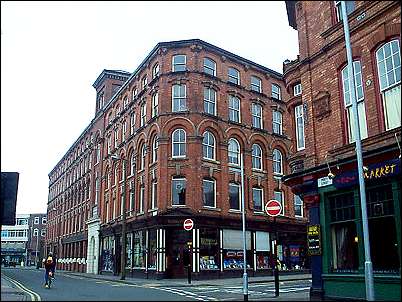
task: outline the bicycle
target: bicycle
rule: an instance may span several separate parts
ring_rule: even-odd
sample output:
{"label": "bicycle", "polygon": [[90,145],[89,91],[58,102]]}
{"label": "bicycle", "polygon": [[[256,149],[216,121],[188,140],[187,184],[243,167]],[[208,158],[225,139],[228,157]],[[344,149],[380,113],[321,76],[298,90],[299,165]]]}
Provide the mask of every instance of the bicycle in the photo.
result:
{"label": "bicycle", "polygon": [[47,274],[48,274],[48,281],[46,285],[47,285],[46,288],[50,289],[51,287],[51,285],[53,281],[54,277],[53,278],[53,274],[50,270]]}

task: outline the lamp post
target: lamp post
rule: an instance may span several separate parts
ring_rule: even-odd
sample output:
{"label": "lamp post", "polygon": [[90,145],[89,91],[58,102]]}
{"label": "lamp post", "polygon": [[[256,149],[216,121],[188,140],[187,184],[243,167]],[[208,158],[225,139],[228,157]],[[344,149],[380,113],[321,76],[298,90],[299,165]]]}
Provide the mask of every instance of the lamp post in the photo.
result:
{"label": "lamp post", "polygon": [[123,183],[122,198],[122,205],[121,205],[123,209],[122,214],[122,232],[121,236],[122,240],[121,239],[122,244],[121,253],[121,280],[125,280],[125,276],[126,256],[126,211],[125,207],[126,193],[126,159],[125,159],[120,156],[116,155],[111,155],[111,159],[115,161],[119,161],[120,160],[122,164]]}
{"label": "lamp post", "polygon": [[346,7],[345,1],[341,1],[342,16],[344,28],[345,44],[347,55],[349,80],[351,100],[352,100],[352,108],[354,120],[356,144],[356,151],[358,168],[358,172],[360,196],[360,201],[362,217],[363,235],[365,258],[365,276],[366,298],[369,302],[375,300],[374,291],[374,286],[373,271],[371,259],[370,249],[369,232],[366,202],[365,184],[363,170],[363,163],[361,141],[358,112],[356,98],[355,82],[354,75],[352,53]]}
{"label": "lamp post", "polygon": [[247,273],[246,252],[246,242],[245,221],[245,208],[244,187],[244,174],[243,159],[243,155],[244,154],[240,153],[241,177],[241,191],[242,213],[242,221],[243,243],[243,259],[244,265],[243,263],[244,268],[243,277],[243,289],[244,301],[248,301],[248,278]]}

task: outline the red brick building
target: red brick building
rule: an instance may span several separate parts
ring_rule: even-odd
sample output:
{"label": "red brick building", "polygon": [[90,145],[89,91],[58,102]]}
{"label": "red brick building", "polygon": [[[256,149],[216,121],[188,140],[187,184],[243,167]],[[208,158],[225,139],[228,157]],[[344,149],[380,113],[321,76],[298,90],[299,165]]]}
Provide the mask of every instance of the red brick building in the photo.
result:
{"label": "red brick building", "polygon": [[[286,1],[289,23],[298,33],[300,55],[296,60],[284,63],[284,78],[287,92],[292,96],[286,100],[287,111],[290,117],[289,134],[295,137],[289,158],[290,173],[283,178],[284,183],[296,194],[300,194],[310,209],[310,224],[321,226],[321,252],[312,255],[313,286],[311,292],[339,298],[365,298],[364,275],[364,252],[355,146],[354,130],[347,64],[343,26],[341,19],[340,1]],[[371,253],[374,272],[376,299],[400,299],[401,228],[400,221],[400,149],[398,145],[401,140],[400,27],[401,7],[398,1],[346,1],[350,30],[363,156],[363,162],[366,168],[365,174]],[[329,171],[334,177],[328,179]]]}
{"label": "red brick building", "polygon": [[[84,225],[78,249],[63,248],[62,260],[82,256],[87,249],[86,271],[96,273],[120,273],[122,201],[126,192],[127,234],[127,273],[150,277],[173,277],[184,276],[184,260],[190,242],[193,274],[200,277],[240,276],[242,271],[241,210],[241,191],[244,186],[247,229],[247,264],[251,275],[270,273],[271,244],[276,230],[272,220],[264,212],[264,203],[271,199],[280,199],[283,205],[283,214],[277,218],[276,228],[278,232],[279,256],[285,267],[299,268],[304,265],[305,229],[307,223],[302,201],[281,184],[280,178],[289,172],[287,162],[291,146],[290,131],[287,127],[285,102],[288,98],[281,74],[198,39],[159,43],[132,74],[118,85],[122,85],[114,94],[110,92],[112,71],[104,71],[94,83],[97,94],[97,115],[79,142],[84,142],[87,136],[93,142],[91,172],[80,187],[90,184],[90,197],[84,205],[87,211],[93,207],[97,210],[86,215],[87,231]],[[183,221],[190,217],[194,222],[193,231],[183,230]],[[242,156],[244,168],[244,185],[241,184],[240,171]],[[79,234],[68,235],[62,234],[62,244]],[[111,155],[118,155],[121,159],[114,162]]]}

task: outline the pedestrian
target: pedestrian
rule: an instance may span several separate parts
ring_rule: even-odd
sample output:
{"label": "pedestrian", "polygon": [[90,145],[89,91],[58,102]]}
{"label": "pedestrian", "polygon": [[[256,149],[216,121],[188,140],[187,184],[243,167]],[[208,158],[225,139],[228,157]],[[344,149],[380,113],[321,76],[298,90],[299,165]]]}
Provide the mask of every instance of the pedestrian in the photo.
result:
{"label": "pedestrian", "polygon": [[52,277],[55,267],[55,262],[52,253],[49,253],[49,254],[44,263],[45,271],[45,282],[44,286],[47,288],[49,288],[49,278]]}

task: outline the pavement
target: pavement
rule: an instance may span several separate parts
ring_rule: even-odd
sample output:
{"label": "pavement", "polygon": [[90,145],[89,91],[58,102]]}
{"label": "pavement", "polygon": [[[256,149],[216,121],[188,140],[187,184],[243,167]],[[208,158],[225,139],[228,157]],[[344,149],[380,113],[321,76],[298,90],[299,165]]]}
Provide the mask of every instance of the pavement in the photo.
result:
{"label": "pavement", "polygon": [[[100,274],[99,275],[60,270],[56,270],[55,278],[59,274],[71,275],[88,278],[101,280],[112,281],[125,284],[133,284],[139,286],[150,287],[157,287],[184,288],[208,286],[226,286],[230,287],[243,285],[243,277],[235,278],[208,279],[206,280],[191,280],[191,284],[189,284],[187,278],[179,279],[166,279],[158,280],[154,279],[136,278],[126,276],[126,280],[120,280],[120,276]],[[1,301],[31,301],[31,297],[14,283],[9,281],[2,273],[1,278]],[[284,281],[307,280],[311,279],[311,273],[298,272],[293,274],[288,272],[281,275],[280,271],[279,276],[280,282]],[[248,281],[249,284],[258,283],[274,283],[274,276],[261,276],[255,277],[249,276]],[[33,267],[19,267],[22,269],[36,270],[36,267],[32,266]],[[285,300],[285,297],[278,298],[274,300]],[[305,300],[309,300],[307,295]],[[44,268],[40,268],[39,270],[44,270]]]}

